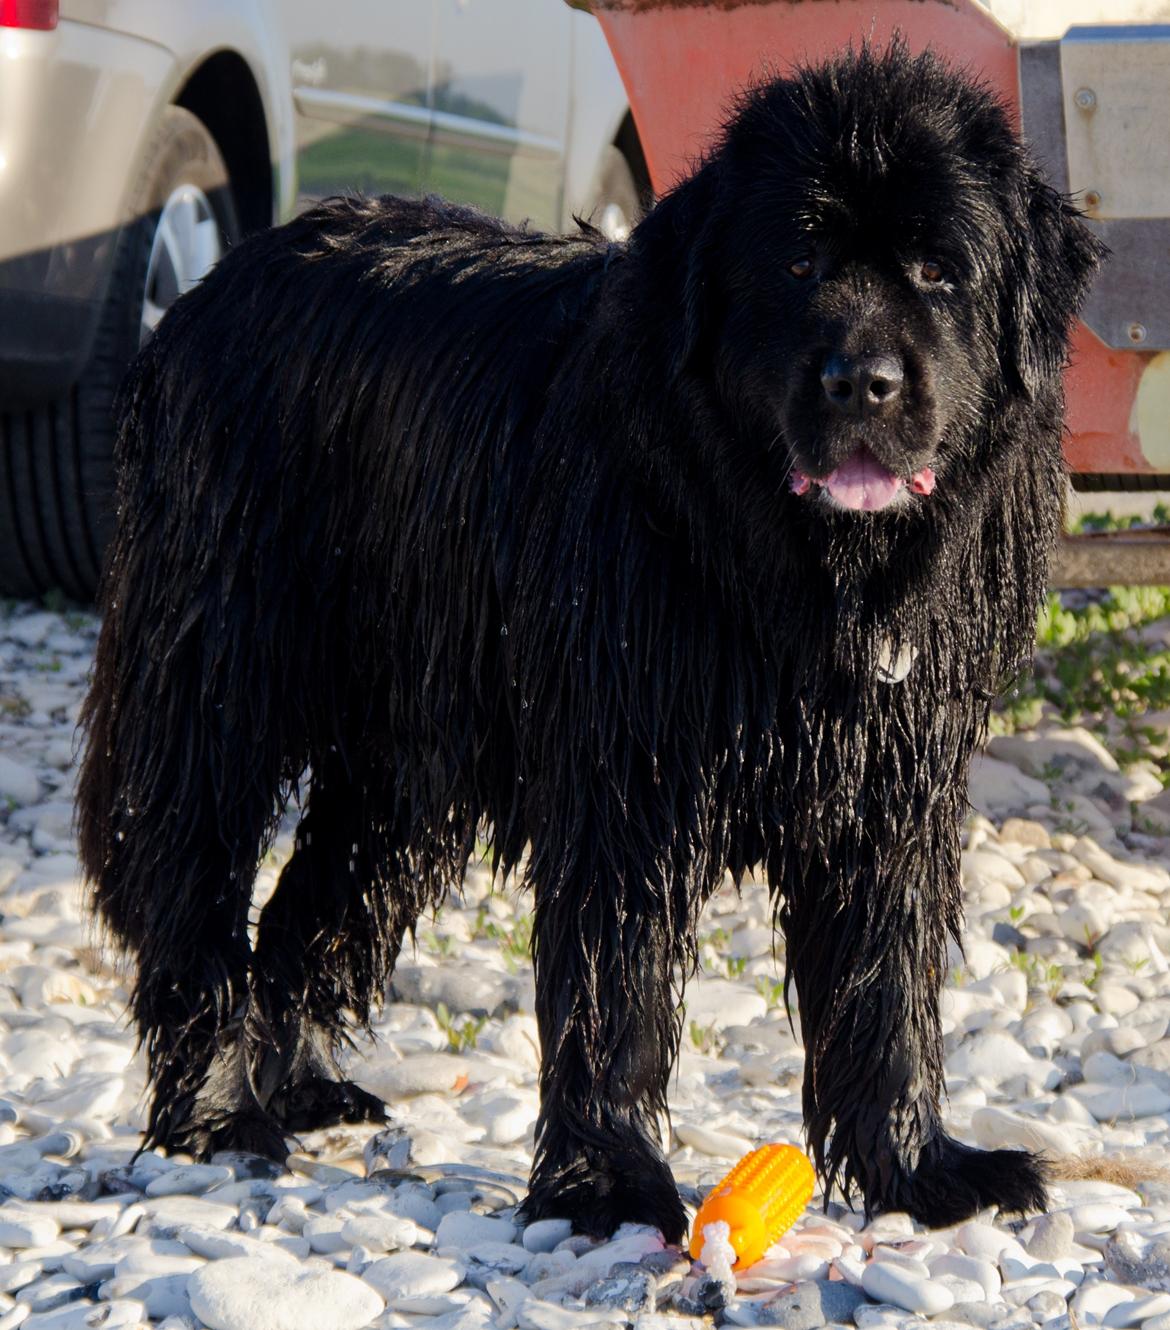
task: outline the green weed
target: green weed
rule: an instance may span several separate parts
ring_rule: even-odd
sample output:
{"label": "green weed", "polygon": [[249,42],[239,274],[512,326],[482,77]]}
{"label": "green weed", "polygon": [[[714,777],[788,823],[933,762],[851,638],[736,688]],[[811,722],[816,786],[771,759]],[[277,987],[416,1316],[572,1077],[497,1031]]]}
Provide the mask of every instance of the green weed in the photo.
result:
{"label": "green weed", "polygon": [[474,939],[495,941],[500,947],[505,966],[510,974],[516,974],[522,965],[527,962],[531,954],[533,920],[531,915],[517,915],[510,928],[503,927],[487,917],[487,909],[480,906],[471,934]]}
{"label": "green weed", "polygon": [[[1144,723],[1145,714],[1170,708],[1170,648],[1139,640],[1138,629],[1170,616],[1170,587],[1112,587],[1099,602],[1065,609],[1058,595],[1051,593],[1037,625],[1037,651],[1034,672],[1021,678],[997,707],[990,726],[993,733],[1010,733],[1036,725],[1046,710],[1065,724],[1081,724],[1108,741],[1123,763],[1143,757],[1152,761],[1163,784],[1170,784],[1170,746],[1164,729]],[[1043,774],[1050,778],[1060,774],[1054,770]]]}
{"label": "green weed", "polygon": [[700,1026],[696,1021],[690,1021],[689,1030],[692,1043],[699,1052],[710,1055],[718,1053],[722,1047],[722,1041],[719,1037],[715,1025]]}
{"label": "green weed", "polygon": [[450,1011],[444,1003],[439,1002],[435,1009],[436,1020],[447,1037],[449,1046],[453,1052],[462,1052],[476,1047],[479,1036],[487,1022],[487,1017],[474,1017],[468,1014],[456,1015]]}
{"label": "green weed", "polygon": [[1064,981],[1063,967],[1059,963],[1046,961],[1043,957],[1017,949],[1010,954],[1009,959],[1011,966],[1024,974],[1027,980],[1029,991],[1044,992],[1050,1000],[1055,1001],[1063,991]]}
{"label": "green weed", "polygon": [[442,959],[449,959],[454,952],[455,938],[449,934],[438,934],[432,930],[423,935],[423,942],[425,947]]}

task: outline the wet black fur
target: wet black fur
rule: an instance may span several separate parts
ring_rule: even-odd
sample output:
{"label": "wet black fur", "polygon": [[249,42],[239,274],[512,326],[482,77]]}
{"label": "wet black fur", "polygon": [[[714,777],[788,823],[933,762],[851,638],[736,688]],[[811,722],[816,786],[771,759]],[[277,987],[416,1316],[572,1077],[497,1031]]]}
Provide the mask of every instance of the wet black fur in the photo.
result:
{"label": "wet black fur", "polygon": [[[81,848],[101,918],[138,959],[133,1005],[154,1081],[147,1141],[200,1154],[237,1146],[283,1156],[286,1131],[382,1111],[369,1095],[337,1081],[334,1054],[348,1018],[363,1022],[383,994],[405,930],[461,876],[483,824],[505,869],[520,862],[535,894],[535,967],[543,1056],[537,1150],[526,1215],[568,1215],[588,1233],[643,1219],[680,1239],[685,1216],[658,1141],[700,908],[724,875],[764,863],[783,932],[807,1050],[804,1104],[810,1144],[825,1180],[859,1188],[866,1204],[944,1225],[991,1203],[1018,1210],[1044,1205],[1041,1163],[1025,1153],[971,1151],[941,1130],[942,1053],[937,1007],[948,938],[960,935],[959,836],[969,759],[984,730],[990,696],[1028,654],[1062,502],[1061,381],[1069,325],[1099,256],[1071,208],[1042,182],[991,96],[937,62],[894,49],[850,54],[748,94],[700,170],[659,203],[626,244],[536,235],[436,201],[336,200],[238,246],[165,320],[133,372],[122,418],[120,520],[108,572],[79,801]],[[895,350],[908,368],[903,407],[864,430],[832,415],[814,381],[826,353]],[[824,477],[862,440],[898,474],[933,465],[938,488],[874,515],[836,510],[823,492],[789,493],[791,468]],[[294,853],[250,943],[247,924],[254,872],[292,788],[312,769]],[[905,682],[882,683],[879,665],[904,645],[917,652]],[[943,283],[922,283],[924,259],[942,264]],[[789,266],[807,254],[816,272],[801,281]]]}

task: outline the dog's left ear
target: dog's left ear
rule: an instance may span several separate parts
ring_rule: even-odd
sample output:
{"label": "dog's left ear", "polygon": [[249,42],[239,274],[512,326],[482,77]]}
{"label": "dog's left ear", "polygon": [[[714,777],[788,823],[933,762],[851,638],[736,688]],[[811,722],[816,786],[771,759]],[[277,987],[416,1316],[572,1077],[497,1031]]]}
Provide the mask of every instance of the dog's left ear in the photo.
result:
{"label": "dog's left ear", "polygon": [[631,246],[644,264],[654,297],[670,321],[663,331],[670,354],[672,373],[681,374],[695,359],[713,329],[717,281],[716,248],[720,232],[719,173],[711,160],[665,195],[638,226],[631,238]]}
{"label": "dog's left ear", "polygon": [[1080,215],[1071,202],[1048,185],[1030,165],[1025,168],[1020,194],[1009,223],[1018,226],[1006,275],[1004,322],[1005,364],[1014,377],[1016,390],[1031,399],[1045,384],[1062,373],[1066,361],[1071,325],[1083,302],[1097,268],[1109,251],[1080,220]]}

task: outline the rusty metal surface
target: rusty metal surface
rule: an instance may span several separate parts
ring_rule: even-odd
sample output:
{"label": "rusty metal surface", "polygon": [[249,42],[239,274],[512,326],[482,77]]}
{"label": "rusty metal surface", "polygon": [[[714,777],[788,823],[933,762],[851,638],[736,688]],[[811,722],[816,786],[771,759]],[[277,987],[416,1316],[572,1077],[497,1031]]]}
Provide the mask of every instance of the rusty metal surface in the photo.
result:
{"label": "rusty metal surface", "polygon": [[[806,5],[819,6],[830,6],[839,4],[841,0],[565,0],[571,7],[594,13],[602,12],[636,14],[650,11],[680,9],[704,9],[728,11],[746,7],[781,3],[793,8]],[[917,3],[955,8],[955,0],[917,0]]]}
{"label": "rusty metal surface", "polygon": [[1049,584],[1058,588],[1146,585],[1170,586],[1170,527],[1136,531],[1106,532],[1064,537],[1052,560]]}

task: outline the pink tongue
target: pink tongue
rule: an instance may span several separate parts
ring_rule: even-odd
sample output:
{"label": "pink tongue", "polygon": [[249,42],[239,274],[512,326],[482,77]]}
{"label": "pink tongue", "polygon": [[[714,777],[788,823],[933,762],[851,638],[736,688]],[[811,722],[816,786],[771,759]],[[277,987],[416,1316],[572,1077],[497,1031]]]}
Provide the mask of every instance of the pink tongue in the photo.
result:
{"label": "pink tongue", "polygon": [[905,483],[885,469],[863,446],[826,478],[824,484],[837,502],[850,509],[864,511],[878,510],[889,504]]}

